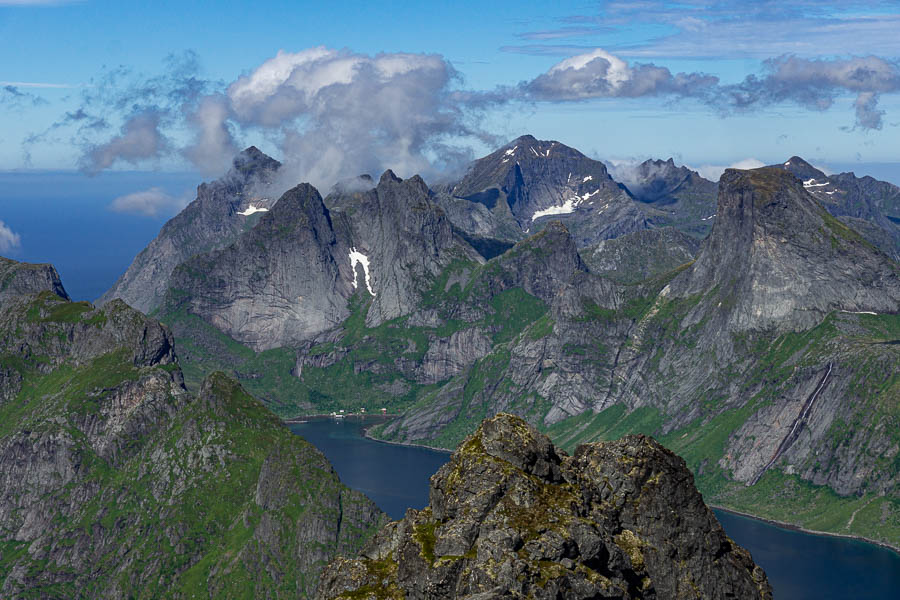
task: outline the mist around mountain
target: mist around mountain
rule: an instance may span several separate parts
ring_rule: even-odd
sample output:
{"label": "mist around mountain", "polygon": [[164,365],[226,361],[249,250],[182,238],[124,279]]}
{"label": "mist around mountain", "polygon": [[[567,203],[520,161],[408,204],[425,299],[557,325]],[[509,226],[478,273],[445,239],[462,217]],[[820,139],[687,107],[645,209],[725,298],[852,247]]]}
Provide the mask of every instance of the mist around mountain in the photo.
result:
{"label": "mist around mountain", "polygon": [[[868,225],[858,229],[812,192],[812,185],[782,167],[726,171],[709,201],[710,183],[670,160],[644,163],[629,186],[612,181],[604,165],[560,144],[524,136],[476,162],[460,182],[432,189],[418,176],[401,181],[393,173],[345,180],[323,198],[309,185],[292,189],[227,245],[194,256],[177,267],[155,314],[174,331],[188,387],[196,389],[207,372],[225,369],[281,416],[383,407],[402,416],[370,433],[388,440],[453,448],[484,419],[504,410],[545,429],[562,447],[633,433],[651,434],[684,457],[705,497],[718,504],[812,528],[855,534],[899,544],[900,514],[895,510],[898,382],[898,265],[871,233],[891,209],[889,198],[868,201],[869,217],[853,217]],[[711,232],[700,242],[701,224]]]}

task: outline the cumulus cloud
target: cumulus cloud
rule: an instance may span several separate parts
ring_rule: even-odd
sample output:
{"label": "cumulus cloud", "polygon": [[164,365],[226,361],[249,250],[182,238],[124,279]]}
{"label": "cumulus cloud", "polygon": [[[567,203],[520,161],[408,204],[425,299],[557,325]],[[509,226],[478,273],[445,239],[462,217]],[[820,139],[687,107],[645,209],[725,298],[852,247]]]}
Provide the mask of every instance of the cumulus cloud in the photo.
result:
{"label": "cumulus cloud", "polygon": [[[85,91],[79,115],[130,113],[118,135],[105,140],[82,128],[84,154],[80,164],[90,173],[124,162],[134,164],[178,153],[208,175],[217,175],[228,166],[246,134],[260,135],[277,145],[285,166],[280,171],[288,186],[302,180],[326,187],[351,173],[379,173],[389,167],[406,176],[417,172],[428,175],[472,157],[464,138],[475,138],[492,143],[498,141],[480,128],[477,114],[495,101],[486,102],[483,96],[458,93],[459,74],[442,56],[429,54],[385,53],[370,55],[318,47],[294,53],[282,51],[226,85],[201,80],[195,55],[171,58],[166,74],[142,82],[125,69],[109,70],[92,88]],[[183,130],[189,132],[190,142],[178,146]]]}
{"label": "cumulus cloud", "polygon": [[[676,73],[652,63],[630,62],[605,49],[592,48],[559,61],[547,71],[517,85],[478,91],[463,88],[461,76],[445,58],[434,54],[386,53],[371,55],[317,46],[297,52],[280,52],[229,83],[214,83],[200,78],[197,56],[191,53],[169,57],[165,74],[147,79],[121,68],[110,70],[82,91],[83,107],[66,115],[56,126],[76,127],[84,152],[80,165],[91,173],[122,163],[136,164],[179,155],[210,176],[221,174],[246,137],[262,138],[277,147],[284,166],[280,171],[285,188],[304,180],[324,189],[341,179],[360,173],[377,174],[390,167],[403,176],[419,173],[432,180],[470,160],[473,140],[495,146],[499,140],[482,126],[484,112],[512,103],[579,102],[610,98],[659,98],[702,103],[724,116],[788,101],[812,110],[827,110],[839,96],[855,95],[856,128],[880,129],[885,111],[878,108],[879,96],[900,91],[898,64],[875,56],[824,60],[785,56],[765,61],[762,72],[737,84],[722,84],[717,77],[702,72]],[[110,138],[108,121],[118,115],[125,123]]]}
{"label": "cumulus cloud", "polygon": [[764,61],[764,77],[749,76],[739,84],[722,87],[719,93],[723,108],[742,110],[783,102],[793,102],[809,109],[819,111],[829,109],[840,94],[855,94],[856,126],[865,129],[881,129],[883,112],[877,109],[879,94],[900,92],[900,67],[898,63],[874,56],[827,59],[810,59],[786,55]]}
{"label": "cumulus cloud", "polygon": [[669,69],[651,64],[640,64],[630,65],[623,59],[600,48],[565,59],[555,65],[545,73],[530,81],[520,85],[520,89],[529,97],[536,100],[559,101],[584,100],[594,98],[658,96],[666,95],[703,97],[719,83],[717,77],[701,73],[684,73],[672,74]]}
{"label": "cumulus cloud", "polygon": [[227,167],[231,158],[238,150],[229,125],[227,121],[229,114],[227,99],[220,95],[211,95],[201,99],[193,110],[187,111],[186,115],[187,121],[196,134],[193,141],[182,153],[196,166],[202,171],[208,173],[215,173],[220,172]]}
{"label": "cumulus cloud", "polygon": [[168,143],[164,135],[160,131],[161,114],[153,109],[134,114],[127,119],[121,129],[120,133],[104,143],[91,146],[82,157],[81,166],[90,173],[96,173],[112,166],[119,160],[134,164],[138,164],[144,160],[160,157],[168,147]]}
{"label": "cumulus cloud", "polygon": [[117,197],[109,204],[109,209],[116,212],[134,214],[151,217],[155,217],[159,214],[173,214],[177,212],[187,204],[187,198],[171,196],[160,188],[154,187],[145,190]]}
{"label": "cumulus cloud", "polygon": [[0,221],[0,252],[8,252],[20,247],[21,240],[20,235],[11,230],[1,219]]}

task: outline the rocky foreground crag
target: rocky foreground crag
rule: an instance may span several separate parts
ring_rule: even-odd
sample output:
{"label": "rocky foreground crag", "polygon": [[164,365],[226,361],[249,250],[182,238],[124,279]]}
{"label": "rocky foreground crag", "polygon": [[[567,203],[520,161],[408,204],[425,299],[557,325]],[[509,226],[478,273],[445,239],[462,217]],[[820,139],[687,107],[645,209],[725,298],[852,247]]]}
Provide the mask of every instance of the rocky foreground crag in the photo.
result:
{"label": "rocky foreground crag", "polygon": [[646,436],[628,436],[616,442],[583,444],[570,457],[553,446],[548,439],[516,416],[500,414],[484,422],[473,435],[469,436],[431,480],[431,505],[420,511],[409,510],[403,520],[386,525],[355,559],[338,558],[324,570],[316,596],[321,600],[337,598],[569,598],[655,598],[671,600],[694,598],[772,598],[772,592],[765,574],[748,553],[728,538],[694,486],[684,461]]}
{"label": "rocky foreground crag", "polygon": [[116,299],[98,308],[86,302],[69,302],[54,268],[0,259],[0,516],[0,598],[169,598],[310,597],[321,569],[335,554],[354,552],[386,517],[367,498],[342,486],[323,455],[288,429],[234,380],[218,372],[206,377],[195,396],[185,389],[170,330]]}

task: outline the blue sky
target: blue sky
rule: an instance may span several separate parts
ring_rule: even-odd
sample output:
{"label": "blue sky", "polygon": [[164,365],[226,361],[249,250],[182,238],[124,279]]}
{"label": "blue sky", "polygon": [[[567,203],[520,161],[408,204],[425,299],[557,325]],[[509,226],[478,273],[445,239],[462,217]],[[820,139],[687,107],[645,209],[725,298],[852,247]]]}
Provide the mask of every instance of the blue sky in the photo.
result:
{"label": "blue sky", "polygon": [[[191,170],[213,177],[233,149],[253,143],[281,158],[298,160],[294,172],[322,185],[343,169],[439,172],[453,162],[522,133],[560,140],[599,158],[623,160],[673,156],[690,166],[726,165],[749,158],[771,163],[797,153],[817,163],[896,162],[900,152],[900,35],[900,2],[715,2],[393,2],[305,3],[291,2],[41,2],[0,0],[0,169],[82,169],[95,173],[106,169]],[[367,112],[366,95],[386,101],[387,90],[364,78],[351,82],[361,99],[352,107],[317,88],[316,94],[273,116],[276,102],[286,102],[286,83],[270,97],[241,105],[225,92],[276,59],[280,51],[298,80],[321,76],[348,58],[359,68],[380,69],[379,57],[429,57],[420,77],[389,85],[404,90],[389,108],[400,107],[390,124]],[[318,46],[330,52],[313,67],[295,57]],[[594,61],[559,70],[553,66],[579,55]],[[330,163],[300,157],[324,146]],[[405,114],[422,126],[394,122]],[[344,131],[344,141],[334,141],[333,131]],[[872,77],[859,84],[859,68]],[[614,79],[620,60],[625,78]]]}

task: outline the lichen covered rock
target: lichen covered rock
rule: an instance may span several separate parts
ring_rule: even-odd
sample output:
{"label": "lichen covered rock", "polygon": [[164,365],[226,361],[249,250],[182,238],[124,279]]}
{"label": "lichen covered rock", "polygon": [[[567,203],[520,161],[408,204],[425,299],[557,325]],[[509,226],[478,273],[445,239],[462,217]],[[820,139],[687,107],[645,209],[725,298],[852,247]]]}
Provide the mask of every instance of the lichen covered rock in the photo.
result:
{"label": "lichen covered rock", "polygon": [[431,480],[431,505],[420,511],[409,510],[403,520],[385,526],[356,559],[337,559],[323,572],[317,595],[322,600],[336,598],[675,598],[772,598],[771,588],[762,569],[755,565],[748,552],[729,539],[697,491],[684,461],[646,436],[629,436],[615,442],[580,445],[572,457],[555,448],[548,438],[517,417],[502,413],[482,423]]}

